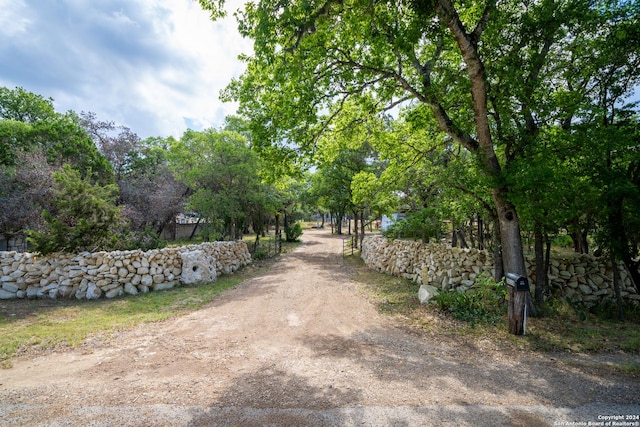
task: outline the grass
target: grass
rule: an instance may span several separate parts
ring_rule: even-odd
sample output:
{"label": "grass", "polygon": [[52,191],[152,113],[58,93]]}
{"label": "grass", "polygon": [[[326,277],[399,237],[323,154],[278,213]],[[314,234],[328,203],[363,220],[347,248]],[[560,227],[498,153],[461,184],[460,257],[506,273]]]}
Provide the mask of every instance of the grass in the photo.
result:
{"label": "grass", "polygon": [[[345,257],[345,262],[352,266],[356,273],[356,280],[364,284],[381,312],[400,318],[404,323],[427,333],[450,337],[459,340],[473,341],[488,340],[496,344],[496,348],[506,350],[516,350],[538,352],[617,353],[640,354],[640,309],[631,310],[627,312],[629,320],[620,322],[598,313],[584,312],[563,301],[548,303],[541,317],[528,317],[526,335],[517,337],[508,333],[506,311],[497,321],[493,316],[484,321],[476,319],[459,320],[465,318],[457,313],[440,309],[436,303],[421,305],[417,298],[419,286],[411,281],[378,273],[367,269],[357,254]],[[620,369],[638,373],[640,369],[639,364]]]}
{"label": "grass", "polygon": [[11,358],[18,352],[26,352],[68,346],[77,346],[90,336],[101,334],[111,334],[117,331],[131,329],[141,323],[158,322],[187,313],[202,307],[213,300],[217,294],[242,282],[251,272],[247,271],[232,275],[221,276],[217,282],[202,286],[187,286],[161,292],[154,292],[109,300],[82,301],[74,300],[15,300],[5,301],[0,304],[0,366],[7,368],[11,365]]}

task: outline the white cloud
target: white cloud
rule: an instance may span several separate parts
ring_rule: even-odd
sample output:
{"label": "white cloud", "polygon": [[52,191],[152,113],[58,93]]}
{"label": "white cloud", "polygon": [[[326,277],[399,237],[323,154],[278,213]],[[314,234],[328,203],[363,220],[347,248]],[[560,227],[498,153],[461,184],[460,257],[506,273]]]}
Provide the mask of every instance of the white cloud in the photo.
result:
{"label": "white cloud", "polygon": [[4,37],[18,37],[26,31],[31,22],[28,18],[26,12],[26,6],[23,0],[0,0],[0,9],[2,12],[0,15],[0,34]]}
{"label": "white cloud", "polygon": [[[231,16],[213,23],[195,0],[161,0],[96,2],[92,0],[68,0],[50,3],[33,0],[14,1],[0,0],[0,63],[7,64],[0,69],[0,86],[18,86],[47,97],[53,97],[57,110],[94,111],[101,120],[112,120],[129,127],[141,136],[180,136],[188,126],[197,129],[221,125],[225,116],[235,112],[236,106],[224,104],[218,99],[220,91],[245,68],[237,59],[239,53],[251,53],[251,43],[238,35],[235,19]],[[236,10],[242,3],[232,1],[229,10]],[[1,25],[10,20],[12,25]]]}

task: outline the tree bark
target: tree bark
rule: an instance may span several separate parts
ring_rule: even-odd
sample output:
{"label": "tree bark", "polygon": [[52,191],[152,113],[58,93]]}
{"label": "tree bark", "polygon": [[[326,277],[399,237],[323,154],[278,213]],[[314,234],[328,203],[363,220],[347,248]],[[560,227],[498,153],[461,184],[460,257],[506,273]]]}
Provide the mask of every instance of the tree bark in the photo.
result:
{"label": "tree bark", "polygon": [[358,217],[358,213],[355,209],[353,212],[354,216],[354,228],[355,236],[354,245],[353,245],[355,249],[358,249],[359,236]]}
{"label": "tree bark", "polygon": [[544,289],[546,281],[546,274],[544,254],[544,235],[542,229],[542,225],[538,222],[536,222],[534,236],[535,258],[536,269],[535,290],[535,301],[537,305],[542,305],[544,301]]}
{"label": "tree bark", "polygon": [[360,222],[361,226],[360,243],[360,247],[362,250],[362,244],[365,234],[365,226],[366,228],[365,219],[365,214],[363,209],[361,212],[361,217]]}
{"label": "tree bark", "polygon": [[618,311],[618,318],[620,321],[624,320],[624,310],[621,293],[620,282],[620,276],[617,264],[616,257],[612,250],[610,253],[610,260],[613,273],[613,280],[614,290]]}

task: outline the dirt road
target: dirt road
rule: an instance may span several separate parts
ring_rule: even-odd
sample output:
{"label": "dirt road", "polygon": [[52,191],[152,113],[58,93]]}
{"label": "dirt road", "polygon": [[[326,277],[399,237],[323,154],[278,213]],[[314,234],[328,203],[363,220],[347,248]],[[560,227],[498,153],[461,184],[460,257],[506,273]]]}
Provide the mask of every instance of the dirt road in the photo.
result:
{"label": "dirt road", "polygon": [[211,306],[181,318],[137,328],[106,342],[91,342],[79,349],[16,360],[12,368],[0,371],[0,425],[7,426],[265,426],[417,426],[440,425],[463,426],[543,426],[606,421],[605,416],[640,416],[640,384],[621,375],[590,372],[586,364],[527,354],[502,355],[486,346],[446,342],[398,327],[393,320],[380,314],[363,294],[362,285],[351,280],[351,271],[340,256],[342,240],[325,231],[309,230],[303,236],[304,244],[292,253],[284,255],[272,269],[223,294]]}

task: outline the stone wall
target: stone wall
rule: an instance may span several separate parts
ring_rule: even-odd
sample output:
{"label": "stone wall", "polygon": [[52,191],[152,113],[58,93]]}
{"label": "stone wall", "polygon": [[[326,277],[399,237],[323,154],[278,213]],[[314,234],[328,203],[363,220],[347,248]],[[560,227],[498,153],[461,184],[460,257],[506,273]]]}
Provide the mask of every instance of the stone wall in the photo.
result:
{"label": "stone wall", "polygon": [[[139,250],[90,253],[86,252],[75,255],[59,254],[44,256],[22,252],[0,252],[0,299],[27,298],[62,298],[93,299],[102,297],[111,298],[125,294],[145,293],[154,290],[168,289],[184,283],[195,283],[188,280],[192,273],[204,271],[212,272],[211,281],[223,273],[231,273],[252,261],[245,242],[213,242],[187,246],[146,251]],[[198,253],[200,257],[190,263],[189,271],[183,271],[183,255]],[[205,264],[201,266],[197,262]]]}
{"label": "stone wall", "polygon": [[[456,289],[462,291],[471,287],[481,273],[493,278],[493,257],[490,252],[471,249],[452,248],[439,244],[424,244],[420,242],[401,240],[389,240],[381,235],[365,236],[362,246],[361,256],[367,266],[380,272],[408,279],[420,284],[428,284],[444,290]],[[592,306],[614,298],[613,283],[613,272],[610,264],[590,255],[576,255],[552,258],[549,279],[551,295],[562,297],[570,297],[572,301],[587,306]],[[625,300],[640,301],[640,297],[637,293],[624,266],[620,264],[619,269],[622,282],[622,295]],[[526,260],[531,285],[533,285],[535,277],[535,263],[531,258]]]}

